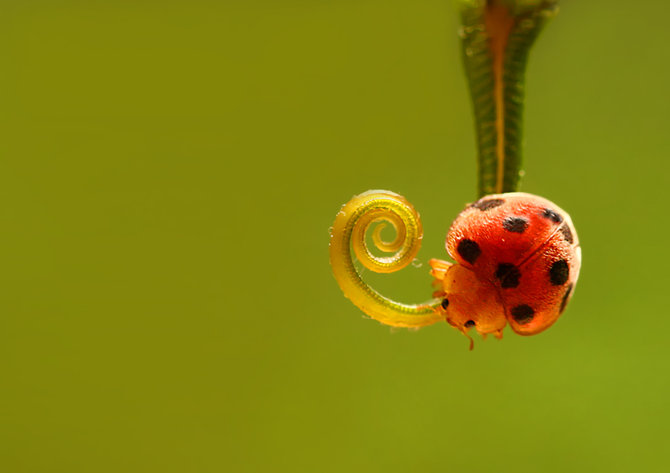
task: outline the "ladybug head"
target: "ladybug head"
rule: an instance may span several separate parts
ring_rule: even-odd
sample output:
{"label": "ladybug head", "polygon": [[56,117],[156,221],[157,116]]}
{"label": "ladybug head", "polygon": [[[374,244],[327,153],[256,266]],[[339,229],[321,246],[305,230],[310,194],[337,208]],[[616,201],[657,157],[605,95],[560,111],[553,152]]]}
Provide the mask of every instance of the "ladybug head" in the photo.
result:
{"label": "ladybug head", "polygon": [[485,285],[480,282],[472,270],[456,263],[448,271],[444,279],[444,288],[447,296],[442,306],[446,313],[446,319],[448,323],[466,335],[472,329],[476,330],[479,334],[484,335],[489,333],[500,334],[507,322],[502,312],[498,294],[490,285]]}

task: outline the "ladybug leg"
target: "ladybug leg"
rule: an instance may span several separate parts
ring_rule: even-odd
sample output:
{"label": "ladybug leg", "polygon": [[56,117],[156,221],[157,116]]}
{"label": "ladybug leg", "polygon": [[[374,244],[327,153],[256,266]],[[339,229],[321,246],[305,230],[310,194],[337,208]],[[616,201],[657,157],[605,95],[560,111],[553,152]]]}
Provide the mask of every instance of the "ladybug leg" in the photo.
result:
{"label": "ladybug leg", "polygon": [[446,292],[443,289],[443,281],[437,279],[433,279],[431,283],[431,287],[432,286],[434,290],[433,297],[441,297],[446,296]]}
{"label": "ladybug leg", "polygon": [[469,342],[469,351],[472,351],[474,348],[474,340],[465,330],[461,332],[468,338]]}
{"label": "ladybug leg", "polygon": [[[434,278],[432,285],[436,290],[433,292],[432,297],[437,298],[445,298],[447,295],[443,288],[443,281],[449,268],[454,265],[445,261],[435,259],[431,259],[429,262],[431,269],[430,273]],[[442,313],[446,313],[445,307],[440,307],[435,309],[436,312]]]}
{"label": "ladybug leg", "polygon": [[[432,307],[432,311],[437,314],[446,315],[446,311],[442,306],[438,306],[436,307]],[[421,310],[431,308],[431,306],[429,305],[418,305],[416,308]],[[445,296],[435,295],[438,293],[436,292],[432,294],[434,298],[440,298]]]}
{"label": "ladybug leg", "polygon": [[492,334],[499,340],[501,340],[503,337],[503,330],[501,329],[496,331]]}
{"label": "ladybug leg", "polygon": [[429,263],[432,269],[431,269],[430,273],[438,282],[443,280],[448,270],[453,264],[445,261],[433,258],[429,260]]}

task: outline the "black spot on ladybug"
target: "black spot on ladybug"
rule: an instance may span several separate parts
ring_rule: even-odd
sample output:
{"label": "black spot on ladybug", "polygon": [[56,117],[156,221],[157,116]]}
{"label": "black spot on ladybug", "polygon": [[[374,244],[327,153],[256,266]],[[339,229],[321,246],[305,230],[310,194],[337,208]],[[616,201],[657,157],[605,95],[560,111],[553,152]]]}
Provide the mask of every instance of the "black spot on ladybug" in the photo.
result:
{"label": "black spot on ladybug", "polygon": [[567,224],[563,224],[559,229],[563,236],[566,241],[571,244],[574,243],[573,235],[571,230],[569,226]]}
{"label": "black spot on ladybug", "polygon": [[535,312],[530,306],[526,305],[520,305],[511,309],[511,314],[515,321],[520,324],[526,324],[530,322],[533,318]]}
{"label": "black spot on ladybug", "polygon": [[528,225],[528,219],[521,217],[507,217],[503,222],[503,226],[505,230],[516,233],[523,233],[527,229]]}
{"label": "black spot on ladybug", "polygon": [[551,284],[558,286],[565,284],[569,278],[569,266],[566,260],[562,259],[553,263],[549,271],[549,275]]}
{"label": "black spot on ladybug", "polygon": [[508,263],[499,264],[495,273],[496,278],[501,281],[501,288],[515,288],[519,286],[519,281],[521,274],[519,270],[515,265]]}
{"label": "black spot on ladybug", "polygon": [[542,214],[542,216],[551,220],[556,223],[560,223],[563,221],[563,217],[558,213],[550,209],[546,208],[545,208]]}
{"label": "black spot on ladybug", "polygon": [[560,307],[559,314],[561,314],[565,309],[568,301],[573,290],[574,286],[573,284],[570,284],[567,289],[562,299]]}
{"label": "black spot on ladybug", "polygon": [[441,304],[441,307],[446,310],[449,305],[449,300],[445,298],[445,300],[444,298]]}
{"label": "black spot on ladybug", "polygon": [[478,244],[471,240],[467,239],[463,239],[458,243],[457,251],[462,258],[470,264],[474,264],[477,259],[481,254],[481,250]]}
{"label": "black spot on ladybug", "polygon": [[481,199],[470,206],[476,208],[482,211],[486,211],[495,208],[505,203],[504,199],[495,198],[493,199]]}
{"label": "black spot on ladybug", "polygon": [[465,322],[464,325],[465,328],[469,328],[474,326],[476,325],[474,321],[473,320],[469,320]]}

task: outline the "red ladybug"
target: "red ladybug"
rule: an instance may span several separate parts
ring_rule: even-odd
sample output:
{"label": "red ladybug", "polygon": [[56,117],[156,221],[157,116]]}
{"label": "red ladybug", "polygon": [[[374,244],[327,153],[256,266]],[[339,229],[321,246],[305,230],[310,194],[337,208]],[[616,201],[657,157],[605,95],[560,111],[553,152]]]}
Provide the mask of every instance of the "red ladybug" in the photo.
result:
{"label": "red ladybug", "polygon": [[435,294],[444,298],[440,311],[445,313],[447,322],[466,334],[472,328],[482,335],[491,333],[500,338],[507,322],[519,335],[533,335],[550,327],[563,312],[574,291],[581,265],[581,251],[576,231],[568,214],[550,201],[528,193],[507,193],[487,196],[466,207],[452,224],[446,239],[447,252],[457,263],[453,264],[438,260],[431,260],[432,273],[442,288]]}

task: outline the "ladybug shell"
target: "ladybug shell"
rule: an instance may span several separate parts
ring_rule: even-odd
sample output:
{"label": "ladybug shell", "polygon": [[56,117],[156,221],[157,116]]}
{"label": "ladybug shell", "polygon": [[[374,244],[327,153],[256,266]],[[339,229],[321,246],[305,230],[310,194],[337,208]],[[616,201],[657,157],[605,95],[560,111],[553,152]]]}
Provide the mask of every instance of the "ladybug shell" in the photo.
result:
{"label": "ladybug shell", "polygon": [[568,214],[550,201],[534,195],[525,193],[508,193],[487,196],[465,208],[453,223],[447,235],[446,246],[449,255],[465,268],[472,270],[479,281],[486,287],[498,292],[506,318],[514,331],[522,335],[531,335],[541,332],[553,324],[564,310],[572,294],[581,267],[581,251],[576,231]]}

